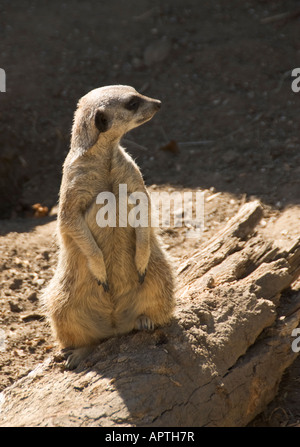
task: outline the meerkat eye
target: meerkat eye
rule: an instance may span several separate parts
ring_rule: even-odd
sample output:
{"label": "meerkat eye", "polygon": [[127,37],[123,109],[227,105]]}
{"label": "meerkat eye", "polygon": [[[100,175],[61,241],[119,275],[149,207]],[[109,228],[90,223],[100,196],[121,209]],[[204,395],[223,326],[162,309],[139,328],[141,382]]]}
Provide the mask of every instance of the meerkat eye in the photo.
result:
{"label": "meerkat eye", "polygon": [[125,104],[125,108],[128,110],[133,111],[137,111],[141,102],[141,99],[139,97],[135,96],[134,96]]}

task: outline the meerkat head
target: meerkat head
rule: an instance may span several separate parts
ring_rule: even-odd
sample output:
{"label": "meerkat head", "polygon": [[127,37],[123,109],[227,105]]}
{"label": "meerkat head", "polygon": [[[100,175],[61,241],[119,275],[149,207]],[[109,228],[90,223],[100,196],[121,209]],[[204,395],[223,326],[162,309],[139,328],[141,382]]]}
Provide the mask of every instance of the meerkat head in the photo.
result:
{"label": "meerkat head", "polygon": [[151,119],[161,106],[161,101],[147,97],[138,93],[133,87],[120,85],[97,88],[91,91],[79,100],[77,109],[74,116],[74,120],[72,132],[71,147],[77,150],[82,154],[86,152],[99,141],[117,141],[127,132]]}

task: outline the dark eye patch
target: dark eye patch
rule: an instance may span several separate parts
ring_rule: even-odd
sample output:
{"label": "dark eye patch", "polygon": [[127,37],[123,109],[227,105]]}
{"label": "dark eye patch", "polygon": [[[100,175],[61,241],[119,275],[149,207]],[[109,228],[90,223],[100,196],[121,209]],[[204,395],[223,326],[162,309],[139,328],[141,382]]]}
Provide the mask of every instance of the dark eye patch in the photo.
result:
{"label": "dark eye patch", "polygon": [[126,101],[125,108],[128,110],[133,111],[137,111],[141,102],[141,98],[140,98],[137,96],[133,96],[127,103]]}

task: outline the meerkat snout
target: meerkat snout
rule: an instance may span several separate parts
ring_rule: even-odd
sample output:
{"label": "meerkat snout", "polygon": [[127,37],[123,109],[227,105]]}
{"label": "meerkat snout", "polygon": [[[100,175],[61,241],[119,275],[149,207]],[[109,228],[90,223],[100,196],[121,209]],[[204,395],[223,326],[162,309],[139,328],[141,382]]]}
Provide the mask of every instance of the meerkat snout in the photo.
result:
{"label": "meerkat snout", "polygon": [[155,100],[155,108],[158,110],[160,110],[162,105],[161,101],[159,100]]}

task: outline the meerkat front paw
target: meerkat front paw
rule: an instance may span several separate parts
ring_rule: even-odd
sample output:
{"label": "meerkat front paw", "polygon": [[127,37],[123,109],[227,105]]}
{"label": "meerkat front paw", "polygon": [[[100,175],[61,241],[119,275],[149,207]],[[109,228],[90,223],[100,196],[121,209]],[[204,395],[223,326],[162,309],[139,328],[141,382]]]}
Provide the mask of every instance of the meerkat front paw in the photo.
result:
{"label": "meerkat front paw", "polygon": [[135,262],[137,270],[138,276],[138,282],[142,285],[144,281],[146,276],[148,263],[148,259],[146,263],[145,260],[138,262],[139,261],[136,256]]}
{"label": "meerkat front paw", "polygon": [[140,284],[143,284],[147,271],[147,269],[144,269],[146,270],[142,273],[138,272],[138,280]]}
{"label": "meerkat front paw", "polygon": [[92,259],[88,261],[89,268],[91,272],[95,277],[99,286],[102,285],[103,288],[105,292],[109,292],[109,287],[106,272],[106,270],[103,258],[101,258],[96,260]]}
{"label": "meerkat front paw", "polygon": [[102,285],[105,292],[108,292],[109,290],[109,286],[107,281],[105,282],[104,283],[99,280],[97,280],[97,282],[99,286]]}
{"label": "meerkat front paw", "polygon": [[150,250],[146,249],[148,248],[143,248],[143,250],[140,246],[140,248],[136,250],[135,261],[135,263],[138,275],[138,281],[141,285],[144,282],[147,271],[148,264],[150,255]]}
{"label": "meerkat front paw", "polygon": [[64,356],[66,358],[66,362],[65,365],[66,369],[71,370],[75,369],[80,363],[82,361],[93,351],[94,347],[89,346],[87,347],[82,347],[74,349],[68,348],[67,348],[63,350]]}
{"label": "meerkat front paw", "polygon": [[154,330],[155,326],[151,319],[148,317],[144,315],[142,315],[138,317],[135,323],[135,329],[140,330]]}

